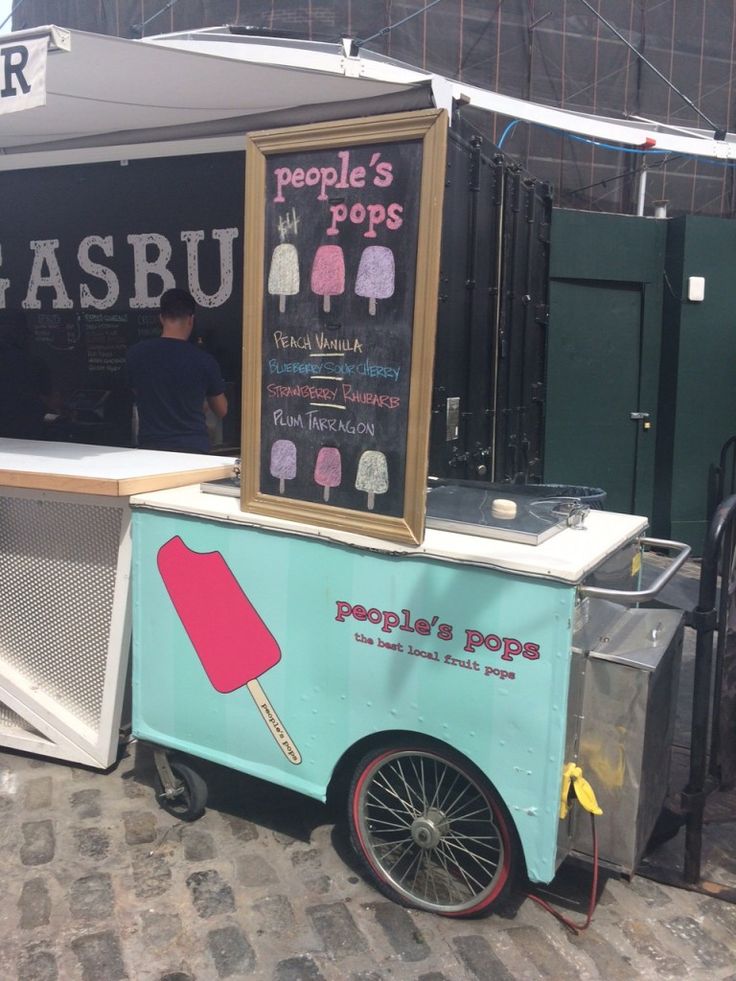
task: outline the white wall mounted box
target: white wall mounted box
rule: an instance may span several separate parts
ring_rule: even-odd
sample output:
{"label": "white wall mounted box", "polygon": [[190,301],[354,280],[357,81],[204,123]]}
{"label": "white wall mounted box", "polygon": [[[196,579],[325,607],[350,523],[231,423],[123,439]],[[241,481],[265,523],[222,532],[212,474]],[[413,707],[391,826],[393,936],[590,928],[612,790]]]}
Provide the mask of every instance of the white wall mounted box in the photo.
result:
{"label": "white wall mounted box", "polygon": [[701,302],[704,300],[705,284],[705,277],[692,276],[688,278],[688,300],[692,302]]}

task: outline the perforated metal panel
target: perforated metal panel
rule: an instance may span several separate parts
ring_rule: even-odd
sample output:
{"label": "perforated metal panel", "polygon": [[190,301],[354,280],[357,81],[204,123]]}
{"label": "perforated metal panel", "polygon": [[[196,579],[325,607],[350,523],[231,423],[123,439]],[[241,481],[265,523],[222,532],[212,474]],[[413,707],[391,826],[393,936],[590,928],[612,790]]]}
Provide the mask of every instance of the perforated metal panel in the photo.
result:
{"label": "perforated metal panel", "polygon": [[3,592],[0,607],[0,675],[4,663],[21,673],[31,686],[37,686],[84,724],[96,730],[100,721],[123,511],[119,504],[75,502],[0,495],[0,586]]}
{"label": "perforated metal panel", "polygon": [[44,738],[39,732],[24,719],[5,704],[0,702],[0,733],[3,729],[22,730],[32,734],[38,738]]}

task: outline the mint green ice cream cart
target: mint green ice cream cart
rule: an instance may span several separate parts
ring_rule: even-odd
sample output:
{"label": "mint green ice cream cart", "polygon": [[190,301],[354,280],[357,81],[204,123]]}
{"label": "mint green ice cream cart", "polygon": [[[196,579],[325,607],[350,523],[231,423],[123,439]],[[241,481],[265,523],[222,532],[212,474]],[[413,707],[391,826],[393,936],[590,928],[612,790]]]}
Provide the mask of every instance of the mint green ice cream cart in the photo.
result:
{"label": "mint green ice cream cart", "polygon": [[636,867],[665,797],[682,629],[679,612],[633,608],[658,590],[687,557],[687,546],[658,542],[676,556],[649,591],[638,588],[645,518],[584,509],[577,501],[541,501],[506,491],[517,506],[505,513],[482,489],[434,488],[428,494],[428,526],[423,544],[411,547],[240,511],[238,499],[194,486],[134,497],[134,735],[158,748],[161,806],[190,820],[204,808],[205,788],[193,765],[166,759],[162,749],[212,761],[324,801],[334,781],[348,786],[347,815],[354,846],[381,890],[400,902],[447,915],[471,915],[489,910],[522,873],[534,882],[549,882],[567,854],[591,855],[589,817],[567,801],[570,768],[581,767],[604,812],[598,819],[601,862],[628,873]]}

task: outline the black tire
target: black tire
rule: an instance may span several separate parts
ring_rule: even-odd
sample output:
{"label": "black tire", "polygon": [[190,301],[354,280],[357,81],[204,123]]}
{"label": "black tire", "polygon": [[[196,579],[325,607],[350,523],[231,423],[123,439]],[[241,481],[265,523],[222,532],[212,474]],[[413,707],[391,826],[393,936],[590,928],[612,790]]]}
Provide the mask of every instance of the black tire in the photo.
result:
{"label": "black tire", "polygon": [[165,796],[163,785],[157,772],[155,776],[155,785],[156,797],[160,807],[168,813],[182,821],[191,822],[195,821],[202,816],[206,807],[208,794],[207,785],[201,776],[187,765],[177,761],[168,761],[174,775],[183,785],[181,793],[172,799]]}
{"label": "black tire", "polygon": [[478,769],[450,749],[408,744],[374,749],[363,758],[354,771],[348,799],[348,816],[352,845],[380,890],[391,899],[404,905],[451,917],[485,916],[513,887],[517,869],[521,864],[518,837],[504,805]]}

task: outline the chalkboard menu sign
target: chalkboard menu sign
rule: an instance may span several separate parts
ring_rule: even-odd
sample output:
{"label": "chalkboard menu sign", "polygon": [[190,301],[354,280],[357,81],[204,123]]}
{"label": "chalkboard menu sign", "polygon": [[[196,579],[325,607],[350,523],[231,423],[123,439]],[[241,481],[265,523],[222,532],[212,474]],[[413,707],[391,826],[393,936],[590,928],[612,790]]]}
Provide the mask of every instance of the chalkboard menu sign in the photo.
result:
{"label": "chalkboard menu sign", "polygon": [[442,111],[431,110],[250,134],[246,168],[246,245],[243,434],[243,508],[416,544],[423,538],[425,488],[447,121]]}

